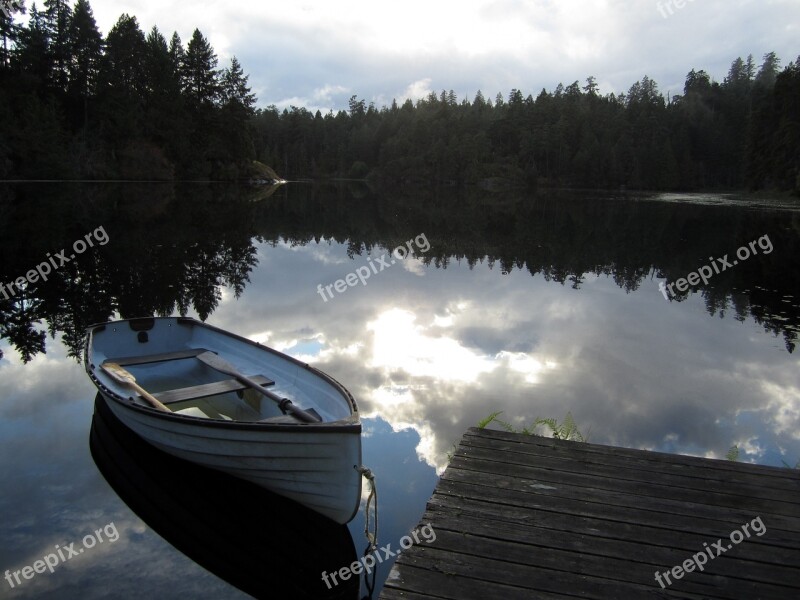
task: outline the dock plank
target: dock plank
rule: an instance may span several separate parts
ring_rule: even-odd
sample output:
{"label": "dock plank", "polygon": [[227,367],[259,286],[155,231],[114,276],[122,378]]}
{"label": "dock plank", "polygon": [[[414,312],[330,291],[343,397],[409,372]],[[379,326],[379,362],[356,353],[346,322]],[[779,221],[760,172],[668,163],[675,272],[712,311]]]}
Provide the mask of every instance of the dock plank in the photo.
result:
{"label": "dock plank", "polygon": [[[462,514],[454,517],[448,512],[429,510],[424,517],[437,531],[437,539],[441,533],[445,544],[448,540],[455,541],[452,535],[464,536],[463,531],[470,531],[469,535],[488,540],[495,544],[509,543],[511,549],[521,544],[526,546],[527,559],[525,555],[522,560],[529,560],[536,565],[561,571],[565,566],[577,561],[585,573],[600,576],[616,565],[622,570],[633,567],[629,576],[640,583],[653,583],[655,571],[664,569],[676,561],[675,548],[652,545],[642,541],[633,541],[607,538],[600,543],[592,536],[587,536],[581,531],[550,530],[498,521],[475,514]],[[762,561],[770,559],[767,553],[756,558],[738,547],[716,560],[712,574],[739,579],[745,579],[770,585],[794,576],[796,565],[775,565]],[[757,558],[760,559],[759,569],[750,574],[744,569]],[[502,546],[493,547],[491,556],[497,556],[496,550],[507,556]],[[688,557],[699,548],[691,548],[683,553]],[[475,552],[470,543],[470,552]],[[702,549],[702,542],[697,546]]]}
{"label": "dock plank", "polygon": [[[649,474],[684,476],[688,483],[698,478],[708,481],[719,481],[726,484],[751,485],[757,482],[759,487],[765,489],[796,491],[800,475],[800,469],[770,469],[766,474],[756,465],[742,464],[742,470],[737,470],[735,465],[740,464],[726,461],[718,469],[706,462],[723,463],[700,458],[700,464],[684,463],[682,461],[668,462],[663,459],[657,460],[648,457],[630,456],[626,453],[614,457],[612,464],[616,467],[623,467],[629,475],[640,478],[645,477]],[[561,448],[554,448],[548,445],[521,443],[494,445],[488,438],[476,436],[465,436],[462,443],[465,448],[487,448],[498,453],[519,453],[553,460],[561,458],[562,464],[553,462],[553,469],[575,467],[574,458],[581,455],[581,466],[604,465],[610,464],[608,453],[592,452],[575,452],[568,454]],[[653,452],[647,452],[660,457],[669,455]],[[530,457],[520,464],[530,464]],[[746,467],[755,467],[755,471],[751,471]],[[681,459],[693,457],[678,457]]]}
{"label": "dock plank", "polygon": [[[566,598],[702,598],[732,600],[755,598],[780,600],[800,597],[800,471],[574,442],[473,428],[466,432],[427,506],[420,525],[430,524],[436,533],[434,542],[414,545],[400,555],[379,597],[385,600],[467,599]],[[672,575],[670,585],[660,586],[654,574],[663,574],[693,557],[712,553],[701,571],[685,572],[680,579]],[[729,537],[733,531],[743,532],[739,544]]]}
{"label": "dock plank", "polygon": [[743,489],[739,484],[726,486],[731,490],[726,493],[723,481],[693,480],[673,475],[651,475],[651,479],[637,478],[636,474],[608,465],[592,465],[584,468],[577,466],[571,470],[555,470],[551,461],[544,458],[537,458],[534,465],[520,463],[510,452],[500,456],[487,449],[470,448],[456,454],[451,462],[454,467],[468,469],[479,472],[531,479],[553,484],[564,483],[581,484],[588,488],[611,490],[647,497],[680,498],[694,503],[743,508],[756,511],[769,510],[772,514],[793,515],[797,509],[792,499],[800,488],[800,483],[793,494],[788,490],[771,490],[767,493],[756,485]]}
{"label": "dock plank", "polygon": [[[517,492],[563,499],[566,507],[570,501],[585,503],[584,510],[595,508],[602,511],[605,507],[611,505],[622,509],[626,508],[635,510],[657,512],[688,517],[698,526],[697,520],[705,519],[717,523],[734,521],[742,523],[746,520],[752,520],[755,516],[752,511],[738,508],[731,508],[722,515],[716,506],[703,503],[690,502],[683,499],[673,499],[658,497],[643,497],[637,494],[623,494],[617,491],[567,484],[562,481],[547,482],[540,480],[499,476],[452,468],[447,470],[442,479],[442,485],[472,484],[477,485],[481,484]],[[771,528],[800,533],[800,518],[782,515],[768,515]],[[592,503],[601,505],[598,507],[587,506]]]}
{"label": "dock plank", "polygon": [[462,444],[481,438],[490,440],[499,451],[508,443],[519,444],[529,448],[543,448],[549,450],[552,455],[571,457],[592,455],[606,456],[618,465],[630,460],[652,463],[660,473],[661,468],[676,466],[688,466],[697,469],[708,469],[714,472],[754,473],[763,477],[800,481],[800,470],[769,467],[747,463],[720,461],[685,455],[680,455],[588,443],[580,443],[578,448],[570,444],[564,447],[564,441],[551,438],[475,428],[471,428],[463,435]]}

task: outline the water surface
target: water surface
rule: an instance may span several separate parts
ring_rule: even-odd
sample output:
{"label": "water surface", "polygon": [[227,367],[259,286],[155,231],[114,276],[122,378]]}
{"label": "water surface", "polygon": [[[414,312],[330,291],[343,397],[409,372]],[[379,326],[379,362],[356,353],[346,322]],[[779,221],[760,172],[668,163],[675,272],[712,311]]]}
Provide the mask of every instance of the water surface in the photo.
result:
{"label": "water surface", "polygon": [[[377,192],[360,185],[326,186],[291,184],[274,192],[205,185],[78,185],[5,187],[0,193],[0,238],[4,243],[0,282],[10,282],[102,225],[109,243],[88,249],[9,302],[0,295],[0,422],[3,524],[0,569],[15,571],[113,521],[121,536],[12,589],[2,580],[4,598],[133,595],[241,598],[245,594],[189,559],[138,517],[108,484],[91,457],[89,443],[95,391],[79,363],[85,327],[110,318],[162,314],[187,314],[277,348],[323,369],[344,384],[357,398],[364,420],[364,463],[374,470],[379,484],[381,544],[393,544],[416,525],[451,450],[464,431],[494,411],[516,428],[530,424],[537,416],[562,419],[569,410],[591,442],[721,458],[736,443],[742,460],[777,466],[800,461],[800,372],[795,347],[800,329],[800,214],[792,201],[727,195],[651,195],[553,192],[493,194],[477,190]],[[658,284],[674,282],[753,241],[759,252],[683,292],[664,294]],[[323,298],[319,291],[366,266],[370,277]],[[363,511],[349,526],[357,553],[364,551]],[[262,546],[265,562],[290,543],[265,539]],[[401,259],[389,253],[409,241],[413,252]],[[389,574],[384,565],[378,572],[377,589]],[[756,242],[766,235],[772,248],[769,253]]]}

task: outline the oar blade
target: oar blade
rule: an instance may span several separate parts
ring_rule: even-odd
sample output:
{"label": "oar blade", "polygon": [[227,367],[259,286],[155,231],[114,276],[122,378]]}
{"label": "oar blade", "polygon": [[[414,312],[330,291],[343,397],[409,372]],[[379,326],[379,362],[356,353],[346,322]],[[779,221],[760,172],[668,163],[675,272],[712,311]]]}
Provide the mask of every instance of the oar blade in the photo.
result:
{"label": "oar blade", "polygon": [[208,351],[198,354],[196,358],[210,367],[218,371],[235,377],[241,375],[233,365],[213,352]]}
{"label": "oar blade", "polygon": [[117,363],[103,363],[101,366],[111,377],[121,383],[128,384],[132,384],[136,381],[133,375]]}

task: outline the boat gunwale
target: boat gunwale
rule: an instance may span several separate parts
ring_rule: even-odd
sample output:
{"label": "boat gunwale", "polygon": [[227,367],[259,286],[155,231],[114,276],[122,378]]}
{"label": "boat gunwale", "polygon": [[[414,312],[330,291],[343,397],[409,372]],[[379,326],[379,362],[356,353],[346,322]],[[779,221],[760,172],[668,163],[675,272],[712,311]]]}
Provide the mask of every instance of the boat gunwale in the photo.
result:
{"label": "boat gunwale", "polygon": [[191,317],[144,317],[156,321],[174,320],[178,324],[204,328],[228,338],[232,338],[272,354],[305,369],[329,384],[345,398],[351,410],[351,416],[336,421],[317,423],[288,423],[231,421],[200,417],[171,412],[167,413],[152,407],[136,403],[131,397],[124,397],[107,387],[94,373],[95,366],[89,359],[89,355],[94,333],[104,330],[109,325],[129,324],[142,319],[128,319],[112,320],[91,325],[87,329],[87,337],[84,350],[84,366],[87,374],[103,396],[112,399],[123,407],[147,416],[209,428],[230,429],[246,431],[303,432],[360,434],[362,430],[358,408],[353,396],[341,383],[326,373],[293,357],[260,343],[212,325],[204,323]]}

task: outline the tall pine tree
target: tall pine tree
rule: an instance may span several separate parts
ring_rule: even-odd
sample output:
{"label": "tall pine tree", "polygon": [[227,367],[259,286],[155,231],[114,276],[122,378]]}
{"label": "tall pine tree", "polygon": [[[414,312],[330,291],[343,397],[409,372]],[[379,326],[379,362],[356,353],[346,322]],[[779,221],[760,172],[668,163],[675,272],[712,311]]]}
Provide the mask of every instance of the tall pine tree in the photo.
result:
{"label": "tall pine tree", "polygon": [[103,46],[102,36],[98,28],[88,0],[77,0],[73,10],[69,25],[68,39],[70,55],[68,66],[69,89],[72,95],[85,99],[95,95]]}
{"label": "tall pine tree", "polygon": [[196,28],[188,45],[183,65],[183,75],[184,91],[192,104],[196,107],[213,104],[217,100],[219,92],[217,68],[218,60],[210,44],[198,29]]}
{"label": "tall pine tree", "polygon": [[146,51],[145,37],[135,17],[123,14],[108,34],[100,75],[101,87],[99,91],[103,112],[103,123],[113,144],[118,147],[130,139],[139,135],[142,129],[143,112],[146,86],[145,59]]}
{"label": "tall pine tree", "polygon": [[50,62],[49,69],[49,83],[52,89],[57,92],[66,92],[68,83],[70,55],[69,30],[69,23],[72,12],[66,0],[45,0],[45,25],[48,41],[48,54]]}

